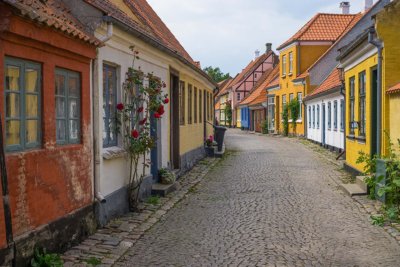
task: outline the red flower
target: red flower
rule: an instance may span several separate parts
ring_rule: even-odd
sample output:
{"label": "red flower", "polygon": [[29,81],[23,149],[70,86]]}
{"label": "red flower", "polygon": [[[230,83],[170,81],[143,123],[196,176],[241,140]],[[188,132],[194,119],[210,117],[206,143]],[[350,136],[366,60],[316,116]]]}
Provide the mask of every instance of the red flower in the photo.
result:
{"label": "red flower", "polygon": [[144,108],[143,107],[139,107],[137,110],[138,114],[139,113],[143,112]]}
{"label": "red flower", "polygon": [[116,108],[118,109],[116,110],[122,111],[124,108],[124,104],[123,103],[119,103],[120,104],[117,104]]}
{"label": "red flower", "polygon": [[131,134],[133,138],[137,139],[139,136],[139,132],[136,130],[132,130]]}
{"label": "red flower", "polygon": [[157,110],[157,114],[158,113],[161,115],[163,115],[165,112],[163,104],[162,106],[161,104]]}
{"label": "red flower", "polygon": [[146,123],[147,119],[148,118],[145,118],[139,122],[140,125],[144,125]]}
{"label": "red flower", "polygon": [[211,135],[210,134],[209,139],[212,143],[214,141],[214,137]]}
{"label": "red flower", "polygon": [[163,102],[164,104],[168,104],[169,102],[169,98],[165,98]]}
{"label": "red flower", "polygon": [[154,118],[158,119],[161,118],[161,115],[157,112],[154,113]]}

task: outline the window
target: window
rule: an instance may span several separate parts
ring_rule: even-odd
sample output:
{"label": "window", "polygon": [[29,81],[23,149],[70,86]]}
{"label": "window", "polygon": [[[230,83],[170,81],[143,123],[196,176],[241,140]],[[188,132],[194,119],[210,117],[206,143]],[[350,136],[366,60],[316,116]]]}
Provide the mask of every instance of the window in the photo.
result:
{"label": "window", "polygon": [[41,120],[40,104],[41,82],[41,65],[33,62],[11,58],[6,58],[5,75],[5,138],[7,151],[16,151],[39,147],[41,138],[40,126]]}
{"label": "window", "polygon": [[365,71],[359,74],[359,135],[365,137],[366,132],[365,127],[366,129],[366,75]]}
{"label": "window", "polygon": [[197,89],[198,88],[194,87],[194,123],[197,123],[197,115],[198,109],[197,107],[198,101],[197,95],[198,91],[197,93]]}
{"label": "window", "polygon": [[320,105],[317,105],[317,129],[319,129],[320,125]]}
{"label": "window", "polygon": [[349,109],[350,127],[350,134],[354,135],[355,131],[355,126],[354,122],[355,118],[355,81],[355,77],[351,77],[349,81],[350,94],[349,101]]}
{"label": "window", "polygon": [[[56,105],[56,140],[58,144],[72,144],[80,142],[80,77],[79,73],[63,69],[56,69],[55,85]],[[103,114],[107,114],[106,117],[110,119],[109,127],[115,131],[115,127],[113,124],[115,121],[115,114],[116,100],[114,100],[114,95],[110,94],[110,100],[103,103],[103,107],[107,104],[106,108],[110,108],[108,114],[106,109]]]}
{"label": "window", "polygon": [[328,123],[328,130],[331,130],[331,121],[332,115],[331,106],[331,102],[328,102],[328,121],[327,119]]}
{"label": "window", "polygon": [[192,107],[193,103],[192,99],[193,89],[191,84],[189,84],[188,87],[188,124],[192,124],[193,122],[193,112]]}
{"label": "window", "polygon": [[298,120],[302,120],[302,93],[297,93],[297,97],[299,104],[299,115]]}
{"label": "window", "polygon": [[237,93],[237,101],[240,101],[241,99],[241,94],[239,93]]}
{"label": "window", "polygon": [[286,95],[282,95],[282,120],[283,118],[283,110],[285,109],[286,103]]}
{"label": "window", "polygon": [[180,80],[179,87],[179,119],[180,125],[185,125],[185,111],[186,113],[185,106],[185,82],[181,81]]}
{"label": "window", "polygon": [[202,123],[202,111],[203,113],[202,106],[202,90],[199,89],[199,123]]}
{"label": "window", "polygon": [[282,75],[286,75],[286,55],[283,55],[282,58]]}
{"label": "window", "polygon": [[255,79],[257,79],[257,73],[255,73],[254,76]]}
{"label": "window", "polygon": [[338,124],[338,102],[335,100],[334,102],[333,109],[334,123],[333,121],[334,130],[337,131],[338,127],[337,128]]}
{"label": "window", "polygon": [[292,74],[293,72],[293,52],[290,52],[289,55],[289,74]]}
{"label": "window", "polygon": [[344,127],[345,117],[344,112],[345,100],[343,99],[341,100],[340,101],[340,113],[341,111],[340,120],[341,118],[340,125],[340,130],[343,131],[344,131]]}
{"label": "window", "polygon": [[292,102],[292,101],[294,97],[293,93],[292,92],[289,96],[289,103]]}
{"label": "window", "polygon": [[[116,113],[117,91],[117,85],[116,68],[108,65],[104,65],[103,68],[103,134],[103,147],[109,147],[117,145],[117,128],[115,123],[116,121]],[[57,142],[63,143],[67,141],[65,133],[65,127],[64,123],[65,119],[65,116],[58,114],[57,127]],[[64,75],[60,71],[60,76],[56,75],[56,84],[60,81],[57,79],[63,79]],[[60,101],[60,106],[65,104]],[[56,98],[61,101],[63,98]],[[57,95],[57,88],[56,93]]]}
{"label": "window", "polygon": [[311,106],[309,106],[308,111],[308,116],[309,122],[308,120],[309,128],[311,128],[312,121],[311,112]]}
{"label": "window", "polygon": [[312,118],[313,124],[312,122],[313,125],[314,130],[315,128],[315,121],[316,123],[315,116],[315,105],[313,105],[312,109],[313,115],[312,113],[313,119]]}

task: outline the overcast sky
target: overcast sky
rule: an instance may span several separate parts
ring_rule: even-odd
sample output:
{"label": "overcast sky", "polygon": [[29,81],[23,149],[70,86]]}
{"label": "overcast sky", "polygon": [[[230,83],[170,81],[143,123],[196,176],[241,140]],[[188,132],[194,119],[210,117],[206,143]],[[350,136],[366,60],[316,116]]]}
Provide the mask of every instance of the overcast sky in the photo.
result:
{"label": "overcast sky", "polygon": [[[202,67],[209,66],[220,67],[223,72],[228,72],[233,76],[244,68],[254,57],[254,51],[258,49],[263,52],[265,51],[265,43],[272,42],[274,49],[289,38],[314,15],[318,12],[340,13],[339,5],[341,1],[329,0],[148,0],[149,3],[171,30],[195,61],[201,61]],[[356,13],[363,10],[364,0],[351,0],[351,13]]]}

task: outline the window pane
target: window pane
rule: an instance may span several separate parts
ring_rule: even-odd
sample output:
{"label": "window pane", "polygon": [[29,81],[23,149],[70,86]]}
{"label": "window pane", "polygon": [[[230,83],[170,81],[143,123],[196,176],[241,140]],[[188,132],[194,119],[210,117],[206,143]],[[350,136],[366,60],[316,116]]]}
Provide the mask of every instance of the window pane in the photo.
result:
{"label": "window pane", "polygon": [[19,117],[20,115],[20,95],[17,93],[6,93],[6,117]]}
{"label": "window pane", "polygon": [[78,119],[79,117],[79,111],[78,100],[76,99],[69,99],[69,118],[74,119]]}
{"label": "window pane", "polygon": [[25,86],[26,92],[38,92],[38,72],[36,69],[28,68],[26,69],[25,70]]}
{"label": "window pane", "polygon": [[78,97],[79,97],[79,85],[78,78],[74,77],[70,77],[68,82],[69,96]]}
{"label": "window pane", "polygon": [[20,73],[20,68],[16,66],[13,66],[7,65],[6,70],[6,75],[5,79],[6,83],[6,90],[19,91],[20,89],[19,83]]}
{"label": "window pane", "polygon": [[38,96],[36,95],[25,95],[26,112],[25,116],[28,117],[38,117],[38,106],[39,108],[38,101]]}
{"label": "window pane", "polygon": [[56,95],[65,95],[65,79],[63,75],[61,75],[57,74],[56,77],[55,85],[56,89],[55,92],[56,90]]}
{"label": "window pane", "polygon": [[79,123],[77,120],[70,120],[69,123],[69,138],[72,139],[78,139],[78,135]]}
{"label": "window pane", "polygon": [[66,139],[66,124],[65,120],[57,120],[56,125],[56,133],[57,137],[56,137],[58,141],[65,141]]}
{"label": "window pane", "polygon": [[27,120],[26,123],[26,143],[34,143],[38,142],[38,120]]}
{"label": "window pane", "polygon": [[59,117],[64,118],[66,117],[65,106],[65,98],[63,97],[56,97],[56,116]]}
{"label": "window pane", "polygon": [[6,144],[9,145],[17,145],[21,143],[20,134],[21,129],[20,122],[19,120],[10,120],[6,122]]}

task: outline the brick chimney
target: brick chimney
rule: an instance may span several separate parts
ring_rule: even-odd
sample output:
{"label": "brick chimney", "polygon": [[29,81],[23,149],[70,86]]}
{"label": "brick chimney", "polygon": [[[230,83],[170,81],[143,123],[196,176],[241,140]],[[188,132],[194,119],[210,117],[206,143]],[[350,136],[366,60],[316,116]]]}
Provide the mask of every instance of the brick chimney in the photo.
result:
{"label": "brick chimney", "polygon": [[272,43],[266,43],[266,53],[270,52],[272,49]]}
{"label": "brick chimney", "polygon": [[342,10],[342,14],[349,14],[350,12],[350,2],[342,2],[340,3],[340,7]]}

